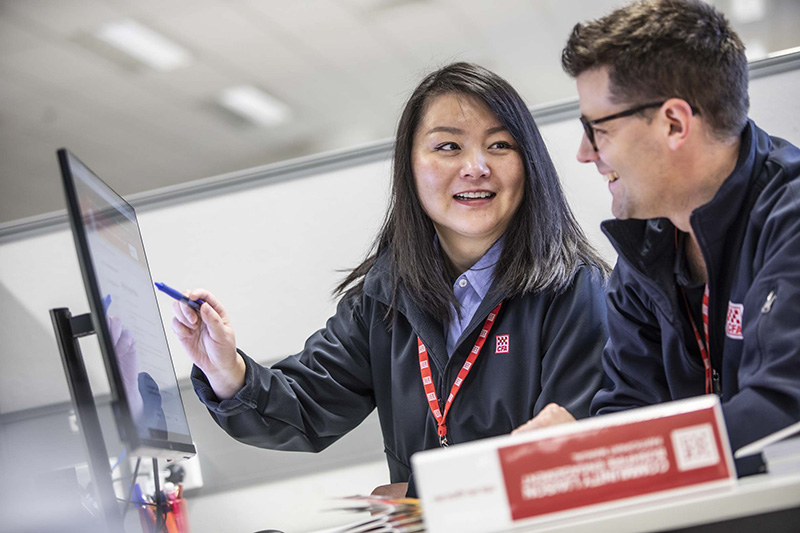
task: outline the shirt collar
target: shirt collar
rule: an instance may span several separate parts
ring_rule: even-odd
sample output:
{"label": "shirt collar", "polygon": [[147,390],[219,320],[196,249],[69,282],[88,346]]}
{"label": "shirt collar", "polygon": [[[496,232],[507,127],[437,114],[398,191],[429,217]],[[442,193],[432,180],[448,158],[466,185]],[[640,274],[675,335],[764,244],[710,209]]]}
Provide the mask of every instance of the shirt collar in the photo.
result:
{"label": "shirt collar", "polygon": [[[459,275],[454,284],[454,289],[459,280],[463,277],[466,277],[470,284],[476,291],[481,299],[485,297],[491,287],[494,277],[494,271],[503,249],[504,235],[502,235],[478,261],[467,271]],[[434,234],[434,244],[439,253],[443,253],[439,242],[438,235]]]}
{"label": "shirt collar", "polygon": [[490,248],[469,270],[465,272],[459,277],[466,277],[473,288],[478,294],[481,299],[485,298],[492,284],[494,277],[494,270],[502,252],[503,238],[501,237]]}

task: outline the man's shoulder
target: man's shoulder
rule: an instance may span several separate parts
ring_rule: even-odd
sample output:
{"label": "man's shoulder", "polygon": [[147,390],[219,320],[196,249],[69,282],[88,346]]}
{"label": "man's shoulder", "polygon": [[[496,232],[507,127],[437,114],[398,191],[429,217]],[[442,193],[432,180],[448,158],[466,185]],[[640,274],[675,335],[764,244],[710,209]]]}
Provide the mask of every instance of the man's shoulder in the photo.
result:
{"label": "man's shoulder", "polygon": [[773,174],[780,173],[787,182],[796,181],[800,181],[800,147],[782,138],[778,137],[770,136],[771,145],[768,156],[765,162],[765,170]]}
{"label": "man's shoulder", "polygon": [[763,186],[755,203],[755,215],[757,220],[759,211],[768,211],[770,216],[778,215],[775,208],[781,205],[790,209],[779,209],[781,215],[800,216],[800,148],[788,141],[778,137],[770,137],[770,148],[762,166],[758,169]]}

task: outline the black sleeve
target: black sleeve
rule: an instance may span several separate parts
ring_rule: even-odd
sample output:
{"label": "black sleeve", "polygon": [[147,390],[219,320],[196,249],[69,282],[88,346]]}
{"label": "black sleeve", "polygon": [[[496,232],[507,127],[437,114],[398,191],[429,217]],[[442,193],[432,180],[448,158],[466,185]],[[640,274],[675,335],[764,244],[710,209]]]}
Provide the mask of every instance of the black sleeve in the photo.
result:
{"label": "black sleeve", "polygon": [[606,414],[627,409],[652,405],[672,400],[665,372],[662,351],[662,333],[655,313],[639,293],[642,289],[638,283],[629,281],[628,265],[619,261],[611,276],[608,289],[608,324],[611,340],[604,350],[603,363],[608,382],[592,401],[592,414]]}
{"label": "black sleeve", "polygon": [[369,329],[363,319],[365,308],[372,302],[361,294],[344,298],[338,305],[336,314],[328,320],[326,327],[312,335],[301,352],[267,368],[244,355],[246,366],[245,385],[233,398],[220,401],[214,394],[204,374],[196,366],[192,372],[192,380],[196,392],[218,424],[233,437],[245,443],[265,448],[300,451],[320,451],[358,425],[375,408],[369,353]]}

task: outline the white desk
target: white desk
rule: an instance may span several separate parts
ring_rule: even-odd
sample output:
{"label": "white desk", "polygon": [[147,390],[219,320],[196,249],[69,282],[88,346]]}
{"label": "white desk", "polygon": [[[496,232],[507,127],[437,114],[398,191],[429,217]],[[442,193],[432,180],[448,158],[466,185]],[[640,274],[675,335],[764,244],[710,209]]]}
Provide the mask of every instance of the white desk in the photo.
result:
{"label": "white desk", "polygon": [[[723,489],[719,492],[695,494],[686,499],[680,498],[648,503],[622,509],[577,517],[563,517],[552,522],[531,526],[515,528],[515,532],[543,532],[600,533],[606,531],[638,533],[661,531],[694,526],[771,512],[800,507],[800,474],[779,477],[762,474],[741,479],[729,489]],[[800,532],[800,523],[796,528]]]}

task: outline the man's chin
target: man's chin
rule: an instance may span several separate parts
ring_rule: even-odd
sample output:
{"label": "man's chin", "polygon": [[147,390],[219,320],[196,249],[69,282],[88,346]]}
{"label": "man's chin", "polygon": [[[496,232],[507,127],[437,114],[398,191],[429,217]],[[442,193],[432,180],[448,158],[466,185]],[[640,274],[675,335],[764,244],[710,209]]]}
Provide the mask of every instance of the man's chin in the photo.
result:
{"label": "man's chin", "polygon": [[627,220],[631,218],[630,213],[625,209],[621,207],[612,204],[611,212],[615,219],[620,220]]}

